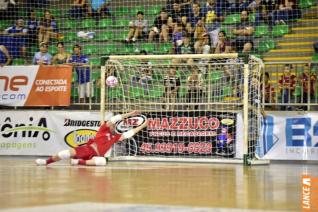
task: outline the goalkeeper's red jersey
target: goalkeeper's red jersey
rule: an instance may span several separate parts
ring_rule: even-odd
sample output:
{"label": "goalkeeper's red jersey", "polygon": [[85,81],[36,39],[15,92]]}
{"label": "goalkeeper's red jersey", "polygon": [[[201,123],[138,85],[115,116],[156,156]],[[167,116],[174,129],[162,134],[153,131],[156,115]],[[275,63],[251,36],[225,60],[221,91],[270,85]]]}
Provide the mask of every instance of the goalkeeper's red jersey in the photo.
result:
{"label": "goalkeeper's red jersey", "polygon": [[97,147],[99,155],[100,156],[104,156],[107,151],[111,148],[114,143],[118,142],[121,136],[121,134],[116,134],[118,133],[112,134],[110,130],[110,129],[105,122],[99,129],[94,139],[90,139],[88,142],[88,145],[95,143]]}

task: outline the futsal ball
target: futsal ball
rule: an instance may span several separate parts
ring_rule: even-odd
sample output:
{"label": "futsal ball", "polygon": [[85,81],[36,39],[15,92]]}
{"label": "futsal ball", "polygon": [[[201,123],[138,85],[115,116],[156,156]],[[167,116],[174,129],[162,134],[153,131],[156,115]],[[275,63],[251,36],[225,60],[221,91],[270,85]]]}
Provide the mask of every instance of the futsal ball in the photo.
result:
{"label": "futsal ball", "polygon": [[118,83],[118,79],[114,76],[110,76],[108,77],[107,77],[106,81],[106,85],[110,87],[115,87]]}

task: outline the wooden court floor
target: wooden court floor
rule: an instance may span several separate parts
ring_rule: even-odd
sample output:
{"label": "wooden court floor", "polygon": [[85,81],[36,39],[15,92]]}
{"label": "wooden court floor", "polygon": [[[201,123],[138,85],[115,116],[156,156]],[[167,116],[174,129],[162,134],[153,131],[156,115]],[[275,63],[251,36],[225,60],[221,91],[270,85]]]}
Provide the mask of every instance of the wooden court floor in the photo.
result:
{"label": "wooden court floor", "polygon": [[[318,177],[318,164],[308,164],[276,163],[264,166],[245,167],[241,165],[222,164],[172,163],[111,162],[105,167],[95,167],[71,166],[66,162],[60,162],[47,167],[39,167],[35,166],[33,157],[9,157],[1,156],[0,161],[0,210],[11,211],[59,211],[61,205],[69,205],[61,211],[74,211],[74,206],[79,209],[75,211],[106,211],[113,206],[135,205],[135,210],[124,209],[119,207],[115,210],[108,211],[158,211],[164,210],[171,211],[196,211],[201,208],[205,211],[262,211],[266,210],[273,211],[300,211],[301,183],[301,174],[307,174]],[[104,210],[97,210],[96,205],[97,204]],[[86,205],[81,207],[81,202]]]}

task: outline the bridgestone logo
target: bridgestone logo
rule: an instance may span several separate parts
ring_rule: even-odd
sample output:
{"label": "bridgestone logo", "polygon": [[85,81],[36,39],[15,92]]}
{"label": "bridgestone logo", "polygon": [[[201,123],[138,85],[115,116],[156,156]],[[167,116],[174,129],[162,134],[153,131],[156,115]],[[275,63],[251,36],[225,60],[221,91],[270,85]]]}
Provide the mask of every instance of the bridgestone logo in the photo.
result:
{"label": "bridgestone logo", "polygon": [[65,119],[64,124],[64,126],[68,126],[83,127],[99,127],[100,125],[100,121],[88,120],[77,120]]}

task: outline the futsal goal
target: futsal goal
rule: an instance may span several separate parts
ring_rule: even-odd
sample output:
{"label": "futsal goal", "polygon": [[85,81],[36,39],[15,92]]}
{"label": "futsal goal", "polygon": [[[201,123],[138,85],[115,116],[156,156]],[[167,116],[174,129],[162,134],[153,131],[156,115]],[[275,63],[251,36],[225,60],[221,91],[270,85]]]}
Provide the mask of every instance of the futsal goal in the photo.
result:
{"label": "futsal goal", "polygon": [[[141,112],[140,116],[133,117],[117,124],[115,130],[122,132],[135,126],[147,118],[149,126],[129,140],[118,143],[113,147],[111,159],[115,160],[176,161],[211,162],[240,163],[251,164],[256,157],[260,132],[261,115],[260,94],[260,75],[262,71],[262,61],[256,57],[250,56],[239,57],[238,54],[191,54],[187,55],[117,55],[102,57],[101,76],[101,120],[105,118],[105,111],[111,111],[116,114],[137,110]],[[108,76],[115,76],[118,80],[118,84],[111,86],[106,86],[105,81]]]}

